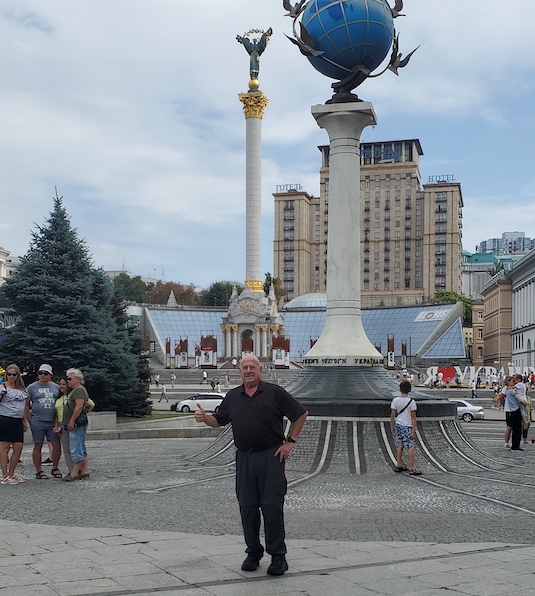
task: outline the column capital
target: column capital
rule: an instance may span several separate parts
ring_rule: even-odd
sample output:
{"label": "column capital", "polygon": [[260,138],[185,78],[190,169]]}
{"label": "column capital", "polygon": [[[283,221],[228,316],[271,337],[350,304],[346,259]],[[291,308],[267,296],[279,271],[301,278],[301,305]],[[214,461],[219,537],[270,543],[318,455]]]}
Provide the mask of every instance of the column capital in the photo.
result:
{"label": "column capital", "polygon": [[251,118],[257,118],[262,119],[264,110],[270,102],[261,90],[260,92],[254,92],[242,93],[238,94],[239,100],[243,103],[243,107],[246,119]]}

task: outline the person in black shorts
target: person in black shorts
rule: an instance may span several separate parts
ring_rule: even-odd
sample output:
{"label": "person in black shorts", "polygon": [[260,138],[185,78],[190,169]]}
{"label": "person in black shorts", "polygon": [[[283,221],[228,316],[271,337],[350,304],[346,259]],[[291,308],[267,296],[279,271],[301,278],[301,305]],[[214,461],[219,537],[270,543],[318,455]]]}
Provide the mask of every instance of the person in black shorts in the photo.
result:
{"label": "person in black shorts", "polygon": [[[247,556],[242,565],[243,571],[256,571],[265,549],[259,540],[260,512],[263,517],[267,553],[273,558],[267,572],[271,575],[283,575],[287,568],[283,508],[287,485],[285,474],[285,465],[304,425],[308,413],[305,408],[280,386],[261,381],[261,364],[256,356],[248,355],[240,361],[240,375],[244,384],[226,393],[217,413],[207,414],[201,406],[195,414],[195,419],[212,427],[224,426],[231,422],[236,449],[236,490],[246,545]],[[291,425],[287,437],[284,436],[283,417],[289,418]]]}

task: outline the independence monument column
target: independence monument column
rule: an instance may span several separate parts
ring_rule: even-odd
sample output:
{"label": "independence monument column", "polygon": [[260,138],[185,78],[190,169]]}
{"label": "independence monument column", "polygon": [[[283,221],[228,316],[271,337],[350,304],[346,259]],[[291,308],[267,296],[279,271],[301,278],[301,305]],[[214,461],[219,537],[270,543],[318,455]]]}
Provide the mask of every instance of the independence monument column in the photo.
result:
{"label": "independence monument column", "polygon": [[[257,29],[249,30],[243,37],[237,35],[237,41],[243,45],[250,56],[250,72],[249,91],[245,93],[239,93],[239,98],[243,105],[246,121],[246,273],[245,286],[249,286],[253,292],[264,293],[261,271],[261,127],[264,110],[270,101],[259,88],[259,57],[265,49],[272,33],[272,28],[265,32]],[[259,34],[259,38],[250,38],[255,34]]]}

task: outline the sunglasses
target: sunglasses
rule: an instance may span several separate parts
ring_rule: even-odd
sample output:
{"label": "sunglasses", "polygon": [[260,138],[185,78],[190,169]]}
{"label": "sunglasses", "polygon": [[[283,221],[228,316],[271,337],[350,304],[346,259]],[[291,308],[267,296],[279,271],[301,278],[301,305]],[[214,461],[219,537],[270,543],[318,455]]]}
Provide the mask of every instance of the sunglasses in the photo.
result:
{"label": "sunglasses", "polygon": [[13,377],[17,377],[18,375],[18,373],[8,373],[10,372],[6,373],[6,376]]}
{"label": "sunglasses", "polygon": [[73,378],[68,378],[65,380],[70,381],[71,381],[75,379],[77,377],[71,377]]}
{"label": "sunglasses", "polygon": [[39,370],[38,375],[48,375],[51,374],[45,371],[40,371]]}

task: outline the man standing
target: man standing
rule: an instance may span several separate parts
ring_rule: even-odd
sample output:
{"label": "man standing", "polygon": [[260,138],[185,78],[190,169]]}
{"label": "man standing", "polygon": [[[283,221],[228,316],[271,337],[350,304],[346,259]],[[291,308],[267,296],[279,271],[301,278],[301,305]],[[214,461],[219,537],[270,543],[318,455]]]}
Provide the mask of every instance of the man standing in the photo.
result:
{"label": "man standing", "polygon": [[55,402],[60,394],[59,386],[52,381],[52,367],[48,364],[42,364],[38,371],[38,380],[27,387],[29,411],[27,415],[31,430],[34,444],[33,455],[33,461],[36,471],[36,479],[49,479],[42,469],[42,447],[45,439],[51,443],[52,475],[56,478],[61,478],[62,476],[58,468],[61,452],[59,435],[54,432],[55,420]]}
{"label": "man standing", "polygon": [[175,385],[176,377],[177,376],[173,373],[171,373],[170,378],[171,384],[171,388],[173,389]]}
{"label": "man standing", "polygon": [[[273,558],[267,572],[271,575],[283,575],[287,568],[283,508],[287,485],[285,474],[285,465],[304,425],[308,412],[286,391],[277,385],[263,382],[261,378],[261,366],[257,356],[247,355],[240,361],[240,374],[243,384],[227,393],[217,413],[207,414],[201,406],[195,414],[195,420],[216,428],[231,423],[236,449],[236,490],[246,545],[247,556],[242,565],[243,571],[256,571],[265,549],[259,540],[260,510],[263,517],[267,552]],[[291,425],[287,437],[283,436],[283,417],[289,418]]]}

